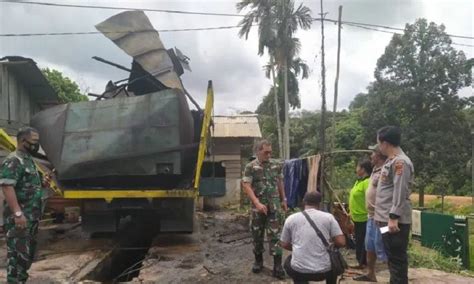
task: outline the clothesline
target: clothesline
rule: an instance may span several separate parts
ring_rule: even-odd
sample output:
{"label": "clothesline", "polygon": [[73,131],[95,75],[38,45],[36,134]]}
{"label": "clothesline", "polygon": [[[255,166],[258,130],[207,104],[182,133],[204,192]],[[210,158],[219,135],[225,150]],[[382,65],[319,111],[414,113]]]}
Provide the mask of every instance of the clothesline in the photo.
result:
{"label": "clothesline", "polygon": [[[298,203],[303,197],[306,192],[311,191],[316,191],[318,187],[318,177],[323,179],[329,190],[334,193],[333,187],[329,183],[324,175],[318,175],[319,171],[319,163],[322,157],[336,154],[353,153],[371,153],[371,150],[357,149],[352,150],[338,150],[327,152],[323,154],[319,154],[285,160],[284,163],[283,169],[285,188],[285,194],[289,207],[294,208],[298,205]],[[340,201],[337,195],[336,197],[339,203]]]}

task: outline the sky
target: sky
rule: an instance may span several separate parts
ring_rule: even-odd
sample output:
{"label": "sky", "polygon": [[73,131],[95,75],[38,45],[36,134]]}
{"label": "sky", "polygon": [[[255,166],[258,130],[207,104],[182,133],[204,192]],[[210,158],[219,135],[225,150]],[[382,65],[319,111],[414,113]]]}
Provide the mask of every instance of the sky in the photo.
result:
{"label": "sky", "polygon": [[[238,29],[159,33],[165,48],[177,47],[190,58],[191,72],[186,72],[182,77],[185,87],[200,104],[204,105],[208,80],[213,80],[215,95],[215,114],[230,115],[245,111],[255,111],[271,86],[271,81],[265,77],[263,67],[268,61],[268,57],[257,55],[257,32],[253,30],[247,40],[237,37]],[[102,93],[107,82],[128,78],[128,73],[91,59],[92,56],[98,56],[127,67],[131,65],[131,58],[101,34],[89,35],[76,35],[29,37],[0,37],[0,57],[14,55],[29,57],[36,61],[40,68],[55,68],[77,82],[83,92]],[[338,6],[343,5],[342,20],[367,23],[403,28],[406,23],[414,23],[417,18],[425,18],[438,24],[445,24],[447,33],[474,37],[474,0],[325,0],[324,9],[327,18],[337,19]],[[86,9],[30,5],[18,3],[4,3],[0,2],[0,33],[84,32],[95,31],[94,25],[120,12],[116,10]],[[365,91],[370,82],[374,80],[373,72],[377,61],[393,35],[344,25],[342,31],[338,110],[347,108],[355,95]],[[311,29],[296,33],[302,44],[300,56],[310,67],[310,78],[300,81],[301,109],[314,111],[321,109],[321,70],[320,65],[321,27],[319,22],[314,22]],[[227,0],[148,1],[144,0],[124,1],[85,0],[81,1],[37,0],[42,2],[106,6],[163,9],[236,14],[235,1]],[[172,29],[228,26],[237,25],[241,17],[206,16],[145,12],[156,29]],[[332,110],[336,66],[337,28],[335,24],[325,23],[327,105]],[[310,7],[313,17],[319,17],[320,10],[319,1],[295,1]],[[467,58],[474,57],[474,47],[454,46],[466,53]],[[471,86],[460,91],[460,96],[473,96],[473,90]],[[453,42],[474,45],[474,40],[453,38]]]}

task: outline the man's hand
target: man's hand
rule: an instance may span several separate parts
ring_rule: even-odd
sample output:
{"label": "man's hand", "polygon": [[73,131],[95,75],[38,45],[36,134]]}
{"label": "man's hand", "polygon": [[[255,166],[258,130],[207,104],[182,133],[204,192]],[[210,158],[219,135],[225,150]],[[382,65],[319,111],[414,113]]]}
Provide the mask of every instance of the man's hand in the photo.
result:
{"label": "man's hand", "polygon": [[255,206],[258,212],[263,214],[267,215],[268,210],[266,206],[259,202],[257,202],[256,206]]}
{"label": "man's hand", "polygon": [[281,202],[281,206],[285,213],[286,212],[288,211],[287,201],[285,200],[284,200],[282,201]]}
{"label": "man's hand", "polygon": [[20,229],[24,229],[26,228],[27,220],[23,214],[22,216],[18,217],[16,217],[14,218],[15,224],[16,227]]}
{"label": "man's hand", "polygon": [[45,188],[50,188],[51,184],[51,176],[50,174],[46,174],[43,178],[42,182],[42,186]]}
{"label": "man's hand", "polygon": [[398,219],[389,219],[388,224],[389,233],[398,233],[400,230],[398,226]]}

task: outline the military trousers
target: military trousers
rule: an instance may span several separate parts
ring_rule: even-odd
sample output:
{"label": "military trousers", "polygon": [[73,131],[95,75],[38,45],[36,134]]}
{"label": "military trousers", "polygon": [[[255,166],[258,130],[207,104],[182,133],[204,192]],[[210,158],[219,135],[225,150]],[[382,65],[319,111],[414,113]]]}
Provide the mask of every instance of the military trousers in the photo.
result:
{"label": "military trousers", "polygon": [[265,233],[266,232],[268,240],[269,246],[269,254],[275,256],[282,255],[282,250],[279,245],[279,241],[282,227],[282,223],[283,219],[282,214],[277,210],[268,211],[267,215],[260,213],[253,207],[251,215],[250,227],[253,239],[254,250],[254,254],[261,254],[265,251],[264,247],[264,243]]}
{"label": "military trousers", "polygon": [[29,275],[27,271],[31,267],[35,254],[37,245],[36,240],[36,234],[37,236],[39,221],[27,221],[27,225],[25,229],[20,229],[16,227],[13,218],[9,217],[6,221],[5,224],[7,247],[7,283],[23,283],[27,281]]}

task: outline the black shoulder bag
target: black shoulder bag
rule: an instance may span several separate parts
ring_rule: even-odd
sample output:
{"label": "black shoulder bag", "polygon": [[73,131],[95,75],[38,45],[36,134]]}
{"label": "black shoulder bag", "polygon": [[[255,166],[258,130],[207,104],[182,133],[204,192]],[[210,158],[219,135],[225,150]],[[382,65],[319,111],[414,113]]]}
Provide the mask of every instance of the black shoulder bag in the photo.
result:
{"label": "black shoulder bag", "polygon": [[344,272],[348,267],[348,266],[345,260],[337,247],[336,248],[333,244],[329,244],[327,240],[307,213],[308,212],[302,211],[303,215],[304,215],[319,237],[325,246],[329,255],[331,263],[331,268],[333,273],[338,276],[343,274]]}

